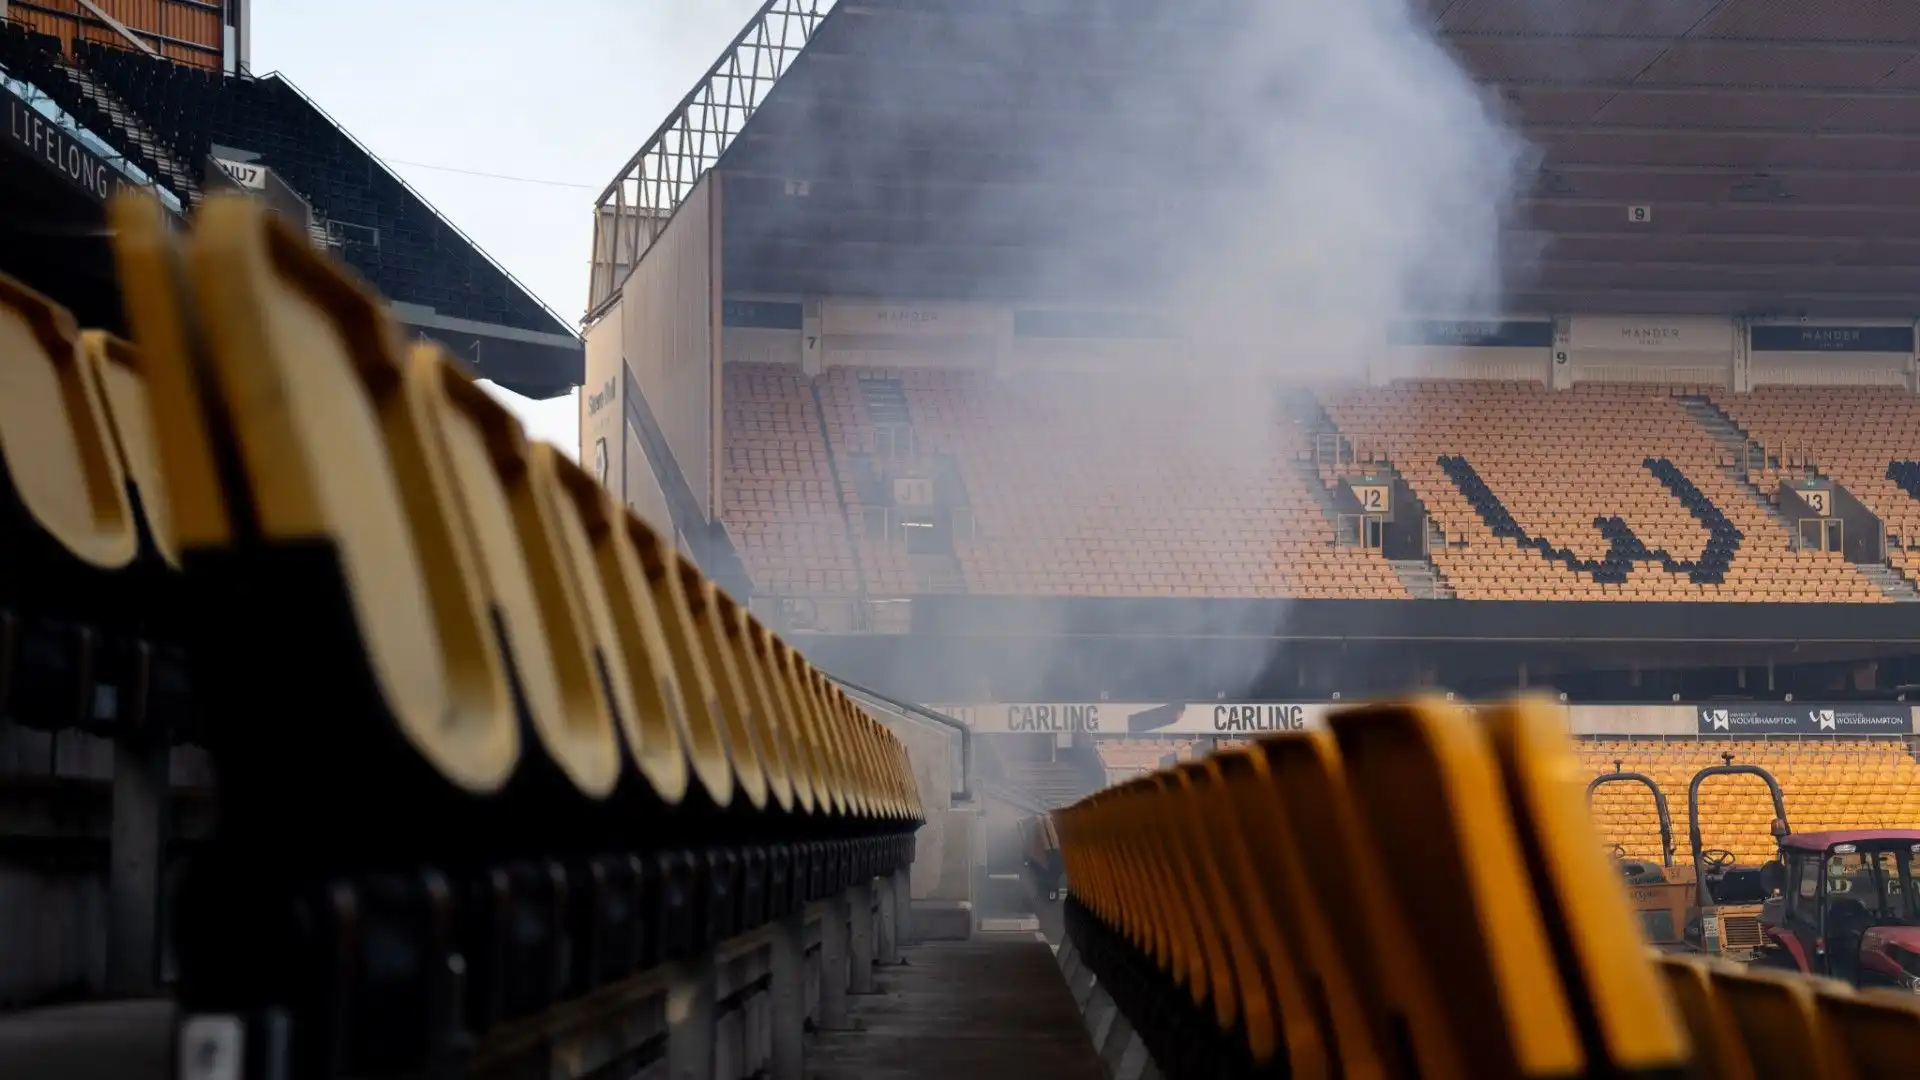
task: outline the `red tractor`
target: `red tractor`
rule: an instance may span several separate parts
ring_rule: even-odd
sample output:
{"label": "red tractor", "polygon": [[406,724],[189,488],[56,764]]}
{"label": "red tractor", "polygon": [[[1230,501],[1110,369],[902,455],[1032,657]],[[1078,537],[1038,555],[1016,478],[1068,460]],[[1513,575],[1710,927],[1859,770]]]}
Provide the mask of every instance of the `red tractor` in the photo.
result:
{"label": "red tractor", "polygon": [[1761,869],[1769,896],[1761,915],[1766,942],[1759,964],[1838,979],[1862,987],[1890,987],[1920,993],[1920,829],[1870,829],[1792,834],[1780,840],[1778,858]]}

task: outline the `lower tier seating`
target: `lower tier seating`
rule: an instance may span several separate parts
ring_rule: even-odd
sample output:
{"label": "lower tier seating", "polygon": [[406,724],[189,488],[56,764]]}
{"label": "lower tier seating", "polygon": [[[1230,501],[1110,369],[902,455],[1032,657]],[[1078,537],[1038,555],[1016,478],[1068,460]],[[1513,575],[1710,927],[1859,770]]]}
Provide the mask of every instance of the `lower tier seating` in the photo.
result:
{"label": "lower tier seating", "polygon": [[[1053,820],[1068,883],[1062,964],[1126,1022],[1114,1025],[1170,1080],[1236,1076],[1905,1076],[1920,1048],[1920,1015],[1903,975],[1885,979],[1852,962],[1843,938],[1825,922],[1788,921],[1794,948],[1770,947],[1762,964],[1717,963],[1696,955],[1656,957],[1569,777],[1578,767],[1552,709],[1524,702],[1475,714],[1432,701],[1336,712],[1327,731],[1290,734],[1144,775],[1059,811]],[[1884,839],[1874,855],[1901,882],[1910,876],[1914,832]],[[1910,908],[1871,924],[1897,941],[1912,925]]]}
{"label": "lower tier seating", "polygon": [[[1600,740],[1581,743],[1581,761],[1589,777],[1614,771],[1617,760],[1624,770],[1653,776],[1668,802],[1674,827],[1676,861],[1692,861],[1687,842],[1687,787],[1699,769],[1723,763],[1722,754],[1732,753],[1734,764],[1758,765],[1771,773],[1783,788],[1790,828],[1796,833],[1843,829],[1920,827],[1920,765],[1903,741],[1864,738],[1833,742]],[[1773,858],[1774,845],[1769,830],[1773,812],[1764,783],[1753,776],[1718,776],[1702,782],[1703,847],[1732,851],[1748,866]],[[1659,859],[1657,818],[1652,797],[1643,785],[1611,782],[1596,790],[1593,802],[1596,823],[1608,844],[1619,844],[1631,858]]]}

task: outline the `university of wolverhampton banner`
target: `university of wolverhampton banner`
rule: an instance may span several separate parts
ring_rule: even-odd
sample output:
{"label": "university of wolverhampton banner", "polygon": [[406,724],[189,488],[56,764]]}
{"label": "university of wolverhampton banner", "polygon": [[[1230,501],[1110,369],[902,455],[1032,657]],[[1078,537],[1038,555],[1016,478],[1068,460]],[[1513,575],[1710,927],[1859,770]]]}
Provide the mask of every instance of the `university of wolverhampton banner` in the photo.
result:
{"label": "university of wolverhampton banner", "polygon": [[1697,709],[1699,733],[1746,735],[1777,734],[1854,735],[1905,735],[1913,731],[1911,706],[1895,703],[1825,704],[1777,703],[1739,703],[1701,706]]}

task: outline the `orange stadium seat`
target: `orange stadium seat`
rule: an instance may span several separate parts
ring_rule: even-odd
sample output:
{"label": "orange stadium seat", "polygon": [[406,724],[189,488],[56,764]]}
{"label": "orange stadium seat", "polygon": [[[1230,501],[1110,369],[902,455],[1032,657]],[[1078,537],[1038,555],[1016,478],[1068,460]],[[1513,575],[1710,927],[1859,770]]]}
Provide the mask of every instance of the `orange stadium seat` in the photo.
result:
{"label": "orange stadium seat", "polygon": [[[1723,461],[1723,449],[1677,399],[1689,389],[1644,385],[1588,385],[1553,393],[1537,382],[1406,382],[1327,395],[1326,410],[1362,460],[1389,460],[1419,496],[1446,541],[1433,550],[1433,560],[1462,599],[1886,602],[1887,596],[1835,552],[1795,551],[1792,537]],[[1526,532],[1585,559],[1602,560],[1612,544],[1596,527],[1596,517],[1620,516],[1643,544],[1685,560],[1699,556],[1709,536],[1703,525],[1648,466],[1649,459],[1668,460],[1742,535],[1722,581],[1701,583],[1654,563],[1636,562],[1624,583],[1603,583],[1496,535],[1439,461],[1444,455],[1464,458]]]}
{"label": "orange stadium seat", "polygon": [[778,364],[726,364],[723,403],[723,519],[759,592],[782,595],[852,594],[859,588],[846,516],[839,504],[817,414],[805,376],[798,369]]}
{"label": "orange stadium seat", "polygon": [[[1591,776],[1614,771],[1616,760],[1624,770],[1642,772],[1654,778],[1667,798],[1674,823],[1677,861],[1691,861],[1686,840],[1688,783],[1700,769],[1722,763],[1722,753],[1733,753],[1735,763],[1757,765],[1771,772],[1783,789],[1791,828],[1796,833],[1846,829],[1907,828],[1920,825],[1920,766],[1903,740],[1862,738],[1837,741],[1590,740],[1580,743],[1583,762]],[[1703,781],[1701,815],[1704,846],[1732,851],[1745,863],[1753,866],[1773,857],[1774,847],[1769,831],[1772,810],[1763,783],[1751,776],[1716,776]],[[1641,785],[1605,784],[1593,793],[1594,822],[1607,842],[1620,844],[1628,857],[1657,860],[1660,852],[1652,795]]]}

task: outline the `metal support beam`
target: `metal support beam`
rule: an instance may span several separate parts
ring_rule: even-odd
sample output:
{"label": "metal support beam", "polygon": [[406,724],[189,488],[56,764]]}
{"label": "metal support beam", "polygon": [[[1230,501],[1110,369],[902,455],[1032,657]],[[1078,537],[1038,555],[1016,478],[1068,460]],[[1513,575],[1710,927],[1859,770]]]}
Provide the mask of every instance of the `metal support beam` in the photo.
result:
{"label": "metal support beam", "polygon": [[911,865],[896,869],[890,880],[895,896],[896,925],[895,930],[897,944],[902,947],[912,944],[916,941],[913,930],[911,887]]}
{"label": "metal support beam", "polygon": [[673,974],[666,1001],[668,1034],[667,1056],[669,1080],[714,1080],[716,1012],[714,958],[708,953],[677,968]]}
{"label": "metal support beam", "polygon": [[822,935],[819,984],[819,1027],[824,1030],[845,1030],[849,1027],[848,992],[849,926],[849,894],[844,893],[825,902],[822,917]]}
{"label": "metal support beam", "polygon": [[150,56],[157,58],[161,55],[142,38],[91,0],[78,0],[79,4],[124,38],[136,48]]}
{"label": "metal support beam", "polygon": [[121,997],[144,997],[156,993],[159,985],[160,933],[166,842],[171,823],[170,771],[171,747],[166,732],[149,730],[145,690],[151,655],[143,650],[136,687],[129,687],[117,719],[121,729],[114,745],[109,853],[108,925],[106,986],[109,994]]}
{"label": "metal support beam", "polygon": [[854,886],[848,890],[850,921],[849,989],[852,994],[869,995],[875,993],[873,971],[875,957],[874,892],[872,880]]}
{"label": "metal support beam", "polygon": [[804,917],[793,915],[780,920],[772,928],[769,975],[771,1042],[770,1080],[805,1080],[804,1035],[806,1012],[804,969]]}
{"label": "metal support beam", "polygon": [[900,917],[897,905],[897,892],[893,885],[900,871],[896,870],[893,874],[877,879],[873,887],[878,903],[878,914],[876,931],[877,941],[876,963],[891,966],[900,964],[898,932]]}

